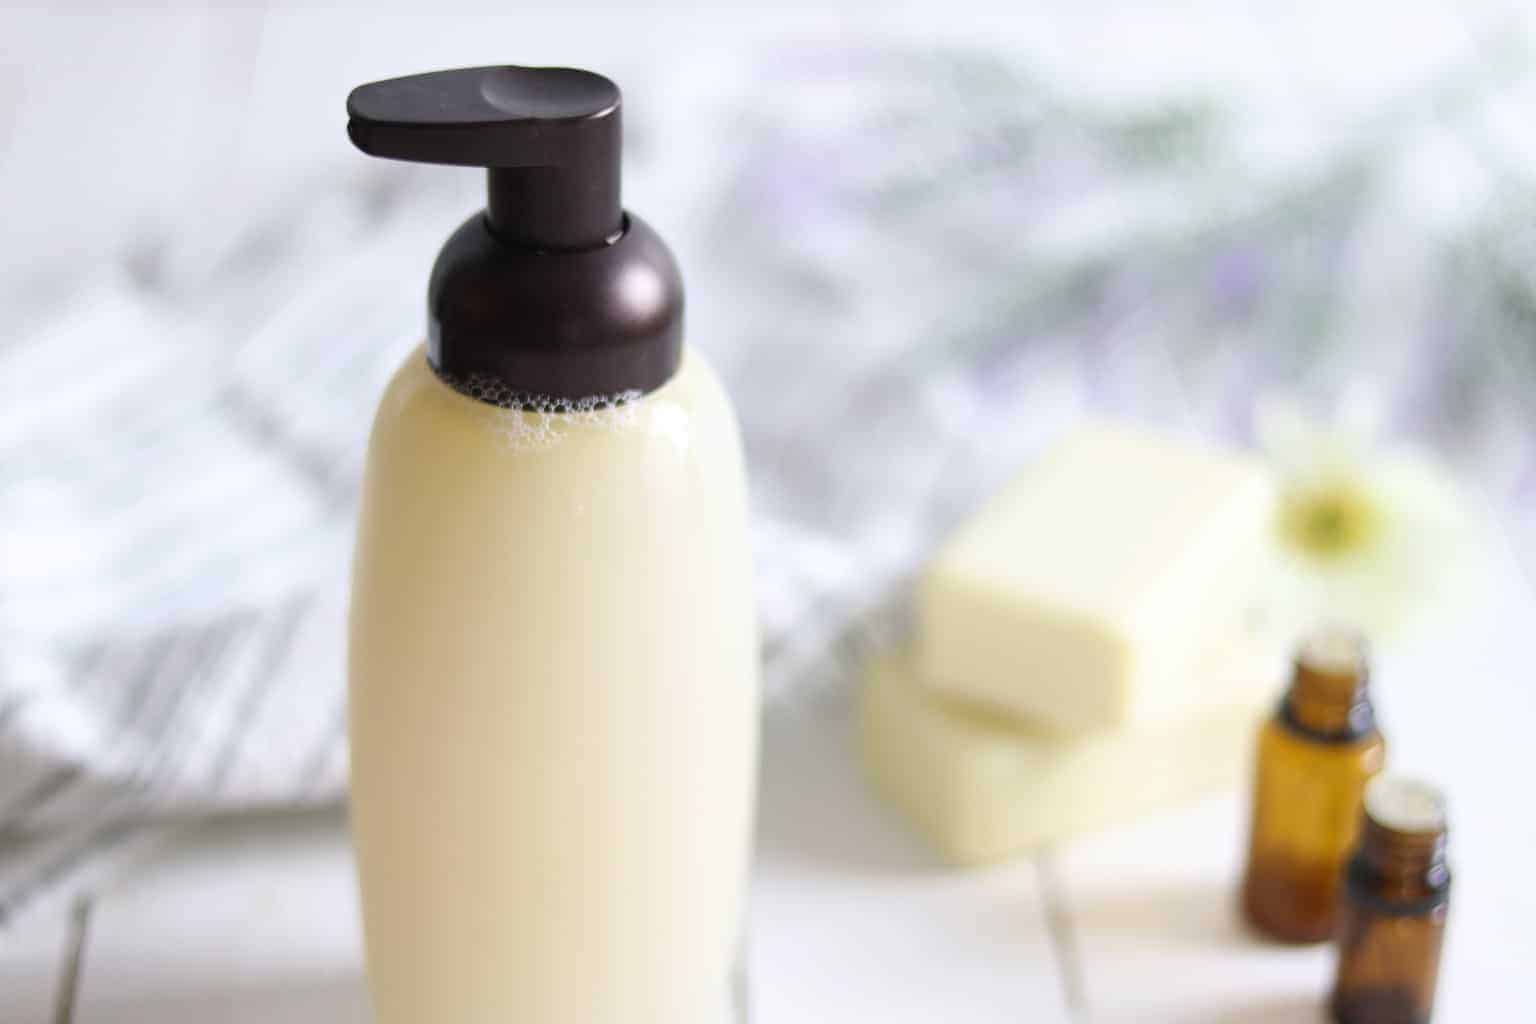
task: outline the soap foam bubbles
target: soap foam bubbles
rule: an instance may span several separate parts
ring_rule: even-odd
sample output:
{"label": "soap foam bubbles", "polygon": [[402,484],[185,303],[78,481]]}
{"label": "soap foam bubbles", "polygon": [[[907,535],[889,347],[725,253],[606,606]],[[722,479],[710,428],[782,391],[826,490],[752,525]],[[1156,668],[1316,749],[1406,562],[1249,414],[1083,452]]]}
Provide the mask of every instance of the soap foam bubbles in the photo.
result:
{"label": "soap foam bubbles", "polygon": [[497,431],[513,449],[521,451],[548,449],[559,443],[574,426],[614,430],[625,429],[639,422],[639,409],[634,401],[642,396],[642,391],[631,389],[616,394],[569,398],[544,395],[518,390],[490,374],[480,373],[459,377],[438,371],[438,377],[459,393],[499,409],[493,421]]}

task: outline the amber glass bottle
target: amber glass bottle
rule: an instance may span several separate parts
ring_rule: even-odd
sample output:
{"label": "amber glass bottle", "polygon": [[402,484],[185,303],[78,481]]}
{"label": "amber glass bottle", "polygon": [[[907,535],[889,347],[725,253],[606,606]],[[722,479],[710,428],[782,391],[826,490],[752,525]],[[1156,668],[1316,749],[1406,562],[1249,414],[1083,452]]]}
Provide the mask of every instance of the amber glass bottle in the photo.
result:
{"label": "amber glass bottle", "polygon": [[1291,683],[1274,717],[1263,728],[1259,738],[1248,861],[1243,890],[1243,909],[1248,920],[1263,933],[1285,942],[1321,942],[1333,936],[1342,873],[1359,828],[1362,793],[1367,781],[1383,767],[1385,744],[1376,727],[1368,686],[1368,659],[1363,639],[1349,631],[1329,630],[1310,637],[1296,657]]}
{"label": "amber glass bottle", "polygon": [[1342,1024],[1424,1024],[1430,1020],[1448,907],[1450,875],[1446,860],[1446,820],[1444,799],[1438,790],[1424,783],[1393,776],[1381,776],[1367,786],[1362,840],[1348,867],[1341,909],[1338,971],[1332,1002],[1334,1018]]}

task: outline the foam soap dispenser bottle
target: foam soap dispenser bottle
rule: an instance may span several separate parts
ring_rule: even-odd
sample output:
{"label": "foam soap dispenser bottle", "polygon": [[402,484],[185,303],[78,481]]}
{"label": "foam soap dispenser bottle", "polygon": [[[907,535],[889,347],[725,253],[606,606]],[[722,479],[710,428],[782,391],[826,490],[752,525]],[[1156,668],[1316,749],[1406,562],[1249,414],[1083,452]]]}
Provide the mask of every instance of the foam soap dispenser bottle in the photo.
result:
{"label": "foam soap dispenser bottle", "polygon": [[393,376],[374,422],[362,496],[350,620],[352,812],[373,1012],[379,1024],[710,1024],[738,1019],[734,974],[749,857],[757,736],[757,666],[742,462],[736,418],[714,373],[682,343],[683,287],[673,258],[656,232],[620,206],[620,91],[605,77],[574,69],[499,67],[438,72],[364,85],[348,97],[350,139],[371,156],[488,168],[489,204],[449,237],[430,276],[428,339]]}

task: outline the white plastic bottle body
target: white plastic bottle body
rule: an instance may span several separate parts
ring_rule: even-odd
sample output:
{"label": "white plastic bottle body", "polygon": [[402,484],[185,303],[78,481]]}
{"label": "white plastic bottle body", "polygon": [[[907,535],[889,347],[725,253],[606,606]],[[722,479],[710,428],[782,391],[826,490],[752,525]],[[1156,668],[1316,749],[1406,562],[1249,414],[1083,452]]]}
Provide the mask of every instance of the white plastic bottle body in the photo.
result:
{"label": "white plastic bottle body", "polygon": [[745,898],[757,756],[758,677],[743,474],[737,425],[722,388],[696,353],[687,353],[678,375],[652,394],[590,413],[548,414],[505,409],[461,395],[437,379],[418,350],[397,373],[382,402],[370,442],[354,570],[349,656],[353,834],[357,851],[370,988],[377,1024],[719,1024],[726,1015]]}

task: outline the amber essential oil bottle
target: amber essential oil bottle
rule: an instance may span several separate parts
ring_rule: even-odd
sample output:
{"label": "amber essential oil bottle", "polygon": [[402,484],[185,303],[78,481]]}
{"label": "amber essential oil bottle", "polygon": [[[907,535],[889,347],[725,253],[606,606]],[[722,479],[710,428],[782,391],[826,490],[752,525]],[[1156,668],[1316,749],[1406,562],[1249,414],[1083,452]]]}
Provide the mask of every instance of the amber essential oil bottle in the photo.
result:
{"label": "amber essential oil bottle", "polygon": [[1446,860],[1446,817],[1444,797],[1436,787],[1414,780],[1384,774],[1367,786],[1361,841],[1348,866],[1342,900],[1337,978],[1332,998],[1332,1012],[1338,1024],[1425,1024],[1430,1020],[1448,908],[1451,875]]}
{"label": "amber essential oil bottle", "polygon": [[1348,631],[1334,629],[1317,632],[1303,644],[1295,660],[1291,683],[1275,715],[1262,729],[1259,739],[1248,860],[1242,895],[1245,918],[1262,933],[1287,943],[1321,942],[1333,937],[1343,868],[1358,835],[1364,786],[1383,766],[1386,746],[1376,726],[1368,685],[1368,656],[1363,637]]}

